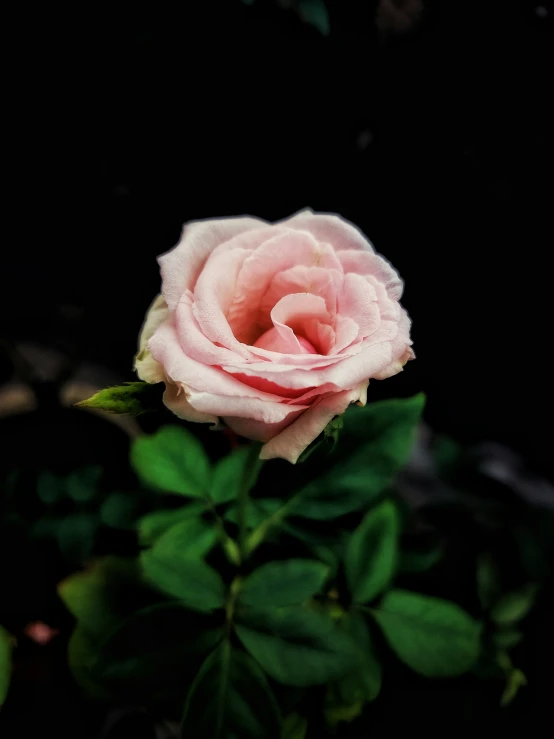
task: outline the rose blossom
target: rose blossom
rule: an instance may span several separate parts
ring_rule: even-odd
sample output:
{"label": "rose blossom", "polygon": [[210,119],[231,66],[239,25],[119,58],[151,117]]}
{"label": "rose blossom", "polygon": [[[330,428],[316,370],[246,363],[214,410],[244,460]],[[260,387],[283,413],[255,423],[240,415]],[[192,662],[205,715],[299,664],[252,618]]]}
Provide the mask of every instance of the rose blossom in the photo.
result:
{"label": "rose blossom", "polygon": [[305,210],[275,225],[250,217],[197,221],[186,224],[177,247],[160,257],[162,292],[149,309],[141,334],[136,369],[140,378],[149,383],[165,381],[164,404],[179,417],[191,421],[217,423],[219,419],[240,435],[263,442],[260,458],[285,458],[293,463],[333,417],[344,412],[350,403],[365,404],[369,378],[383,379],[398,373],[413,355],[409,334],[410,320],[399,302],[403,285],[395,270],[375,252],[367,239],[351,224],[337,216]]}

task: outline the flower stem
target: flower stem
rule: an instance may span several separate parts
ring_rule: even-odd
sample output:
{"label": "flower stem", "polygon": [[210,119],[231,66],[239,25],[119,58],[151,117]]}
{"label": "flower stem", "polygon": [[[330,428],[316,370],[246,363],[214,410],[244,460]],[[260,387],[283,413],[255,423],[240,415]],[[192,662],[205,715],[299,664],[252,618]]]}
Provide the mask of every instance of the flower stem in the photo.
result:
{"label": "flower stem", "polygon": [[248,456],[244,469],[241,484],[238,501],[238,511],[237,509],[239,531],[238,542],[241,562],[244,562],[247,555],[246,543],[248,534],[247,523],[249,500],[249,493],[255,474],[256,467],[260,464],[259,456],[261,445],[258,443],[251,443],[249,447]]}

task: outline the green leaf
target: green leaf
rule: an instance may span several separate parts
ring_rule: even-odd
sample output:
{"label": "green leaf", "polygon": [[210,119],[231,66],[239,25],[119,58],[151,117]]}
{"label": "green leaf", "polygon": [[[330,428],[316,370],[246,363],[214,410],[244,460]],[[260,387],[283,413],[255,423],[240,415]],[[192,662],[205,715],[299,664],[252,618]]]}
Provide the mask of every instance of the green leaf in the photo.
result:
{"label": "green leaf", "polygon": [[127,493],[116,492],[109,495],[103,503],[100,512],[100,517],[103,524],[110,527],[118,529],[127,529],[133,527],[136,516],[138,505],[136,498]]}
{"label": "green leaf", "polygon": [[0,707],[2,706],[6,698],[8,692],[11,676],[11,655],[12,647],[10,634],[0,626]]}
{"label": "green leaf", "polygon": [[103,472],[102,468],[98,466],[90,466],[75,471],[66,478],[65,484],[68,495],[76,502],[88,502],[96,497],[98,490],[98,484]]}
{"label": "green leaf", "polygon": [[456,467],[459,463],[463,453],[463,447],[451,438],[445,435],[438,435],[435,439],[432,445],[432,452],[439,474],[447,476],[451,474],[455,471]]}
{"label": "green leaf", "polygon": [[[249,499],[247,510],[247,527],[250,529],[257,527],[267,519],[281,509],[283,505],[283,501],[278,499]],[[225,520],[234,523],[238,523],[238,517],[236,505],[231,505],[223,516]]]}
{"label": "green leaf", "polygon": [[356,647],[358,663],[355,671],[347,674],[337,682],[337,688],[342,700],[346,703],[369,702],[375,700],[380,693],[382,681],[382,674],[381,665],[376,655],[368,625],[361,613],[352,610],[343,621],[343,626],[352,639]]}
{"label": "green leaf", "polygon": [[267,608],[298,604],[308,599],[320,591],[328,575],[329,569],[324,563],[313,560],[301,559],[291,559],[282,561],[273,561],[261,566],[246,578],[239,591],[238,602],[243,605],[261,608]]}
{"label": "green leaf", "polygon": [[206,504],[202,502],[194,502],[176,509],[156,511],[146,515],[140,519],[138,525],[139,541],[142,546],[151,546],[169,529],[176,524],[187,519],[199,516],[206,510]]}
{"label": "green leaf", "polygon": [[157,541],[155,545],[155,550],[158,554],[163,553],[163,557],[173,557],[176,561],[184,558],[201,559],[214,547],[218,537],[218,531],[213,521],[208,521],[201,517],[189,517],[168,529]]}
{"label": "green leaf", "polygon": [[503,628],[492,635],[493,642],[498,648],[506,650],[511,649],[519,644],[523,638],[523,634],[518,630],[507,628]]}
{"label": "green leaf", "polygon": [[137,416],[159,410],[162,406],[162,394],[164,387],[163,383],[153,385],[138,381],[104,389],[98,392],[91,397],[76,404],[77,407],[100,410],[115,414]]}
{"label": "green leaf", "polygon": [[496,603],[491,612],[491,619],[500,625],[511,625],[523,619],[529,612],[534,604],[538,588],[537,584],[531,583],[521,589],[505,594]]}
{"label": "green leaf", "polygon": [[294,606],[286,608],[265,611],[245,609],[237,612],[236,633],[241,642],[269,676],[284,684],[300,687],[322,684],[341,677],[356,664],[356,653],[351,639],[325,614],[306,607]]}
{"label": "green leaf", "polygon": [[489,554],[480,554],[477,560],[477,568],[476,573],[478,597],[483,609],[488,610],[498,598],[500,594],[500,578],[497,566]]}
{"label": "green leaf", "polygon": [[68,665],[75,680],[87,694],[94,698],[105,700],[110,698],[109,694],[94,678],[92,674],[92,666],[97,659],[101,643],[97,635],[93,635],[83,626],[78,623],[71,636],[68,644],[67,657]]}
{"label": "green leaf", "polygon": [[256,663],[249,656],[233,648],[227,640],[209,656],[199,671],[187,697],[181,731],[182,738],[205,737],[211,739],[278,739],[280,734],[280,718],[278,708],[266,678]]}
{"label": "green leaf", "polygon": [[173,694],[181,700],[183,685],[189,685],[204,658],[221,639],[223,633],[222,624],[211,624],[204,615],[192,613],[177,603],[166,602],[139,610],[122,623],[96,650],[94,657],[89,664],[89,673],[94,681],[109,693],[149,703],[159,698],[166,700]]}
{"label": "green leaf", "polygon": [[508,673],[506,677],[506,685],[500,701],[501,706],[504,707],[508,706],[514,699],[519,691],[520,688],[527,685],[527,679],[524,673],[519,668],[512,668]]}
{"label": "green leaf", "polygon": [[89,558],[93,551],[94,541],[98,520],[95,514],[81,513],[75,513],[67,516],[60,520],[57,531],[58,545],[63,556],[74,562],[83,563]]}
{"label": "green leaf", "polygon": [[442,547],[437,547],[424,552],[414,551],[401,551],[398,568],[399,572],[409,574],[420,574],[426,572],[434,567],[442,559],[444,552]]}
{"label": "green leaf", "polygon": [[298,11],[302,19],[308,24],[314,26],[323,36],[328,36],[330,32],[330,21],[328,12],[324,0],[301,0],[298,4]]}
{"label": "green leaf", "polygon": [[292,713],[284,717],[280,739],[305,739],[308,728],[308,722],[306,718],[296,713]]}
{"label": "green leaf", "polygon": [[47,471],[45,471],[40,473],[37,480],[37,495],[42,502],[47,505],[54,505],[64,498],[65,490],[65,483],[63,479]]}
{"label": "green leaf", "polygon": [[131,451],[131,462],[137,474],[145,484],[159,490],[191,497],[205,497],[209,493],[211,473],[209,460],[200,442],[186,429],[175,426],[167,426],[161,428],[156,434],[137,438],[134,442]]}
{"label": "green leaf", "polygon": [[193,558],[198,556],[213,544],[214,538],[213,530],[194,527],[199,519],[193,519],[176,525],[160,538],[151,550],[142,552],[140,559],[146,577],[161,591],[179,600],[193,610],[207,612],[224,606],[226,589],[223,581],[218,573],[201,559]]}
{"label": "green leaf", "polygon": [[254,487],[264,461],[257,459],[255,464],[250,469],[250,449],[245,446],[235,450],[230,454],[218,461],[214,469],[210,492],[210,497],[216,505],[222,504],[237,499],[242,485],[245,472],[248,469],[248,479],[244,481],[249,491]]}
{"label": "green leaf", "polygon": [[416,429],[421,417],[425,398],[420,394],[408,399],[398,399],[371,403],[362,408],[354,407],[349,409],[345,415],[343,428],[335,450],[328,458],[335,463],[321,475],[304,486],[290,503],[289,514],[317,520],[331,519],[370,505],[382,496],[407,461],[413,444]]}
{"label": "green leaf", "polygon": [[349,538],[345,554],[345,572],[353,603],[366,603],[380,595],[391,582],[397,568],[399,524],[398,512],[393,501],[386,500],[368,513]]}
{"label": "green leaf", "polygon": [[425,595],[401,590],[392,590],[385,595],[378,608],[371,609],[371,613],[384,633],[390,646],[399,658],[415,671],[427,677],[450,677],[459,675],[471,669],[479,657],[481,625],[454,603]]}
{"label": "green leaf", "polygon": [[58,586],[58,594],[68,610],[89,633],[101,636],[112,630],[134,611],[149,604],[152,600],[153,592],[146,589],[140,579],[140,573],[135,559],[125,559],[113,557],[108,557],[95,563],[93,567],[74,574],[62,581]]}

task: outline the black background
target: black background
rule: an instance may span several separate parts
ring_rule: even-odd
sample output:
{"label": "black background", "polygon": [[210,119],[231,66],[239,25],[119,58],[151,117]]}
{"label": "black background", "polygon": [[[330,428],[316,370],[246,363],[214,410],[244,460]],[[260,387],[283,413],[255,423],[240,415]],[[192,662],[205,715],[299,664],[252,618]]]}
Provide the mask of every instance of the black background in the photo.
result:
{"label": "black background", "polygon": [[399,377],[375,386],[375,396],[427,392],[427,418],[434,427],[468,442],[493,437],[522,451],[537,469],[553,474],[550,423],[554,412],[550,362],[552,208],[551,17],[535,9],[540,3],[427,1],[419,23],[406,33],[383,32],[375,22],[377,2],[329,1],[331,32],[328,38],[268,0],[247,7],[236,0],[189,0],[171,8],[102,9],[94,5],[57,10],[24,10],[24,16],[4,27],[8,46],[6,151],[15,163],[8,177],[8,217],[15,217],[15,231],[6,237],[1,281],[3,336],[71,348],[79,358],[103,363],[125,379],[131,379],[133,353],[143,313],[160,285],[155,257],[176,243],[182,223],[190,219],[249,213],[274,221],[305,207],[339,213],[359,225],[406,280],[405,304],[412,317],[416,358]]}

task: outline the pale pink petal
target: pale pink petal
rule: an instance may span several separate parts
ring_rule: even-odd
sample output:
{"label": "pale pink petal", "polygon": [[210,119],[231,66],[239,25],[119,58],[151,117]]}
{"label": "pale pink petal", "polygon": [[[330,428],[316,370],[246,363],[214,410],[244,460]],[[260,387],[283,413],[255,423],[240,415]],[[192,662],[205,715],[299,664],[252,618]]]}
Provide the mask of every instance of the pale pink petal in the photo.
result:
{"label": "pale pink petal", "polygon": [[[299,293],[284,296],[274,307],[271,312],[271,318],[274,325],[284,339],[287,338],[290,353],[304,353],[296,339],[297,350],[292,350],[293,339],[300,336],[306,336],[312,344],[322,338],[316,331],[311,331],[307,337],[307,325],[313,321],[320,322],[328,322],[330,318],[323,298],[309,293]],[[316,346],[317,352],[321,354],[326,353]]]}
{"label": "pale pink petal", "polygon": [[135,369],[140,379],[146,382],[153,384],[163,381],[165,375],[162,367],[152,356],[148,346],[148,341],[157,329],[168,317],[168,309],[166,304],[162,295],[158,295],[148,309],[143,326],[140,333],[139,340],[139,351],[135,358]]}
{"label": "pale pink petal", "polygon": [[[281,422],[292,413],[306,409],[309,405],[301,404],[288,404],[281,402],[272,401],[254,397],[246,397],[219,395],[215,393],[200,392],[188,387],[187,394],[190,404],[197,410],[203,413],[216,414],[224,418],[235,416],[249,418],[269,424]],[[257,393],[262,397],[263,393]]]}
{"label": "pale pink petal", "polygon": [[296,354],[317,354],[316,349],[308,340],[301,336],[297,338],[292,329],[287,326],[282,325],[268,330],[257,339],[254,346],[260,348],[279,354],[291,353]]}
{"label": "pale pink petal", "polygon": [[279,397],[272,394],[261,392],[242,383],[220,368],[204,364],[193,359],[185,354],[180,345],[174,324],[166,321],[154,334],[149,343],[149,347],[155,359],[164,367],[167,376],[171,381],[187,386],[187,391],[192,388],[210,393],[247,398],[259,398],[270,401],[281,401]]}
{"label": "pale pink petal", "polygon": [[295,293],[310,293],[322,297],[325,301],[327,311],[333,321],[337,310],[337,295],[342,285],[343,275],[337,270],[297,265],[291,268],[275,274],[267,290],[260,303],[258,322],[263,327],[269,328],[271,321],[270,315],[271,311],[281,298],[287,295]]}
{"label": "pale pink petal", "polygon": [[239,218],[229,218],[195,221],[185,224],[178,244],[171,250],[158,258],[161,270],[164,298],[170,310],[174,311],[185,289],[193,289],[203,267],[211,252],[217,247],[238,234],[259,228],[266,223],[260,219],[246,216]]}
{"label": "pale pink petal", "polygon": [[218,416],[199,412],[191,406],[188,400],[186,390],[182,385],[167,382],[163,398],[164,405],[179,418],[191,422],[218,424]]}
{"label": "pale pink petal", "polygon": [[353,390],[349,390],[331,395],[315,403],[294,422],[265,444],[260,453],[260,459],[283,458],[294,464],[305,449],[324,429],[333,418],[345,412],[351,402],[364,400],[368,382],[366,380]]}
{"label": "pale pink petal", "polygon": [[218,255],[209,261],[199,278],[194,293],[193,312],[203,332],[212,342],[220,344],[245,358],[249,358],[250,354],[248,350],[235,336],[228,322],[226,315],[231,302],[235,293],[237,277],[244,261],[249,252],[238,248]]}
{"label": "pale pink petal", "polygon": [[372,252],[374,247],[364,234],[352,223],[335,214],[325,213],[315,213],[309,209],[306,209],[278,223],[282,225],[309,231],[320,242],[331,244],[335,250],[339,251],[347,249],[354,249]]}
{"label": "pale pink petal", "polygon": [[351,347],[354,341],[361,342],[361,339],[358,338],[359,334],[359,328],[357,323],[351,318],[338,315],[336,320],[335,331],[335,343],[332,350],[333,354],[337,355],[344,352],[347,347]]}
{"label": "pale pink petal", "polygon": [[278,434],[285,428],[295,421],[303,411],[296,411],[279,423],[269,424],[265,424],[262,422],[246,418],[234,417],[227,417],[223,419],[228,426],[239,435],[255,441],[266,442]]}
{"label": "pale pink petal", "polygon": [[351,250],[339,252],[338,255],[345,273],[353,273],[361,275],[372,275],[385,285],[389,297],[394,300],[400,300],[403,290],[403,282],[394,268],[382,257],[374,253],[370,253]]}
{"label": "pale pink petal", "polygon": [[218,346],[205,336],[193,312],[193,305],[189,298],[185,295],[177,307],[174,316],[179,343],[185,354],[198,361],[210,365],[218,365],[227,362],[244,362],[243,356],[222,346]]}
{"label": "pale pink petal", "polygon": [[341,270],[340,263],[330,245],[321,245],[307,232],[289,230],[267,241],[251,253],[244,263],[237,280],[234,300],[226,315],[235,335],[243,343],[252,344],[257,337],[254,333],[253,317],[257,318],[262,299],[275,275],[296,265],[337,270]]}
{"label": "pale pink petal", "polygon": [[415,355],[411,348],[410,330],[411,322],[405,310],[402,308],[400,319],[397,325],[397,331],[395,337],[391,343],[391,363],[374,376],[377,379],[386,379],[400,372],[408,361],[415,358]]}
{"label": "pale pink petal", "polygon": [[360,338],[364,338],[375,332],[380,326],[381,318],[375,289],[361,276],[356,274],[345,274],[342,290],[339,295],[338,307],[339,315],[350,318],[358,325]]}

